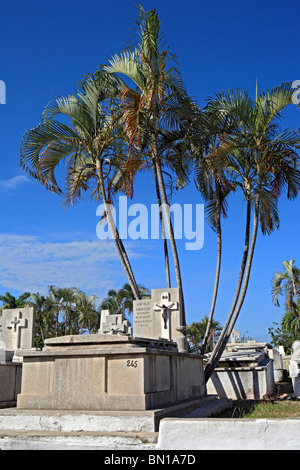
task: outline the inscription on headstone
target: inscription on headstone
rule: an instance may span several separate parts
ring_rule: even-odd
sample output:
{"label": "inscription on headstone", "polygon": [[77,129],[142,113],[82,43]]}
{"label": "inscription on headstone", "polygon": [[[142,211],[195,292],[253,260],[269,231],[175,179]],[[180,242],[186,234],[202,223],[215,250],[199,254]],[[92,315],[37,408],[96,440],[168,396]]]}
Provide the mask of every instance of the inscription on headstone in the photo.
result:
{"label": "inscription on headstone", "polygon": [[183,352],[187,350],[187,344],[183,326],[181,323],[181,301],[180,290],[177,288],[171,288],[167,289],[153,289],[151,292],[151,299],[137,300],[133,302],[133,335],[136,337],[141,337],[155,339],[163,339],[173,341],[178,344],[178,350]]}
{"label": "inscription on headstone", "polygon": [[135,337],[153,338],[153,301],[150,299],[146,299],[142,300],[134,301],[133,306],[133,322],[134,328],[133,333]]}

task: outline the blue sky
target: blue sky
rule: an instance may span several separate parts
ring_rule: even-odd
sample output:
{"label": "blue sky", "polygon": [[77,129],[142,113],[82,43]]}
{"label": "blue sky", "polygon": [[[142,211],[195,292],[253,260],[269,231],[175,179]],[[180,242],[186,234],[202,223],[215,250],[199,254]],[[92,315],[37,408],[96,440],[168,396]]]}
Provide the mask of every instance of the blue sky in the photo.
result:
{"label": "blue sky", "polygon": [[[109,288],[119,288],[126,280],[111,242],[99,240],[96,235],[96,204],[86,200],[74,207],[61,208],[61,200],[30,179],[19,167],[19,148],[23,133],[38,124],[43,109],[54,96],[72,93],[81,77],[87,72],[94,72],[99,64],[124,48],[137,14],[137,2],[129,0],[107,2],[100,0],[54,0],[47,2],[35,0],[1,2],[0,23],[0,79],[6,83],[6,105],[0,105],[0,294],[8,290],[16,296],[25,290],[45,292],[49,284],[78,287],[102,299]],[[299,40],[299,24],[300,4],[298,0],[281,1],[275,0],[212,0],[208,2],[192,0],[181,1],[145,0],[142,4],[145,9],[156,8],[163,23],[164,37],[172,52],[177,54],[182,74],[190,94],[203,106],[207,97],[219,91],[238,87],[248,90],[253,97],[257,79],[260,90],[277,86],[283,82],[300,79]],[[269,340],[268,327],[280,320],[283,310],[272,305],[270,292],[272,275],[282,268],[282,261],[292,259],[300,266],[299,239],[299,217],[300,199],[290,203],[283,196],[280,202],[280,230],[265,238],[259,235],[248,292],[237,326],[239,330],[257,340]],[[209,311],[212,295],[216,257],[216,236],[205,223],[203,248],[198,251],[185,251],[185,240],[178,242],[188,322],[200,320]],[[234,196],[230,202],[229,218],[224,221],[224,252],[220,290],[215,318],[224,324],[234,294],[242,253],[246,209],[238,196]],[[165,280],[161,242],[153,240],[127,240],[126,244],[138,282],[151,289],[165,287]],[[137,183],[133,203],[155,203],[152,174],[144,174]],[[191,183],[189,187],[173,196],[172,202],[202,204],[202,199]],[[281,126],[299,128],[299,109],[292,105],[285,115]],[[173,287],[176,280],[172,274]]]}

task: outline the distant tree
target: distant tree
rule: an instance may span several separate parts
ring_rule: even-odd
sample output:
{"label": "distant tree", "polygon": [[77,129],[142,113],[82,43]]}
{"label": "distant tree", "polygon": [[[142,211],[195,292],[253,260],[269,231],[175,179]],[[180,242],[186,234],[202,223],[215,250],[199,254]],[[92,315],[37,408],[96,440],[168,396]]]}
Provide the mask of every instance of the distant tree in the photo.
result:
{"label": "distant tree", "polygon": [[247,342],[252,340],[252,338],[248,335],[248,331],[247,331],[241,335],[239,341],[241,343],[247,343]]}
{"label": "distant tree", "polygon": [[53,318],[50,310],[49,299],[43,295],[38,292],[31,295],[32,303],[35,309],[35,337],[34,341],[35,347],[42,349],[45,339],[54,336],[55,332],[54,325],[52,321]]}
{"label": "distant tree", "polygon": [[288,331],[292,338],[295,340],[300,338],[300,269],[294,264],[295,260],[283,261],[284,270],[274,274],[272,281],[272,299],[275,306],[280,306],[278,298],[282,294],[285,298],[284,308],[285,306],[285,312],[281,320],[281,327],[284,331]]}
{"label": "distant tree", "polygon": [[[190,352],[196,353],[200,354],[202,349],[203,342],[206,337],[207,323],[208,325],[209,318],[205,315],[203,319],[199,322],[193,322],[186,327],[186,334],[189,345]],[[222,328],[219,322],[213,320],[210,326],[209,335],[207,341],[207,351],[211,351],[213,347],[213,341],[218,339],[218,337]]]}
{"label": "distant tree", "polygon": [[86,330],[90,333],[96,333],[100,326],[100,313],[97,309],[95,304],[96,296],[92,295],[88,296],[83,292],[79,292],[76,301],[76,310],[79,315],[79,319],[80,333]]}
{"label": "distant tree", "polygon": [[29,300],[31,295],[31,293],[29,292],[25,292],[19,296],[17,297],[14,296],[8,292],[7,291],[4,295],[0,295],[0,299],[3,303],[3,304],[0,308],[0,315],[3,309],[8,309],[21,308],[31,306],[31,301]]}
{"label": "distant tree", "polygon": [[[123,314],[125,317],[133,312],[133,300],[135,300],[135,297],[131,287],[127,282],[118,291],[114,289],[109,290],[106,297],[100,305],[100,310],[110,310],[111,314]],[[145,287],[141,285],[138,285],[140,296],[141,299],[150,297],[150,291]]]}
{"label": "distant tree", "polygon": [[283,323],[279,324],[276,322],[272,323],[273,327],[269,327],[268,332],[271,337],[272,338],[270,342],[273,346],[277,347],[281,345],[283,346],[286,353],[286,354],[290,354],[291,352],[292,345],[294,341],[294,338],[291,332]]}

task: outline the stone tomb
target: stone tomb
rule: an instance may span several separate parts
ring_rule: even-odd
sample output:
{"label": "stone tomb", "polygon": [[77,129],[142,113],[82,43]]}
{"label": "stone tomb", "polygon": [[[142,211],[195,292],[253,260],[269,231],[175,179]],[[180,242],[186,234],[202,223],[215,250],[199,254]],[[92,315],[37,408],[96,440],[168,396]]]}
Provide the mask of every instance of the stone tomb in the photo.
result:
{"label": "stone tomb", "polygon": [[21,409],[46,410],[81,410],[138,411],[168,407],[180,403],[188,403],[202,397],[205,393],[203,370],[203,357],[179,352],[176,344],[169,341],[133,337],[122,335],[91,334],[69,336],[47,339],[43,351],[28,351],[23,353],[22,391],[18,398],[17,407]]}
{"label": "stone tomb", "polygon": [[155,289],[151,291],[151,299],[137,300],[133,302],[133,320],[134,328],[133,333],[135,337],[143,337],[173,341],[177,343],[179,352],[188,352],[187,343],[182,324],[182,307],[180,289],[176,288],[171,288],[167,289]]}
{"label": "stone tomb", "polygon": [[290,362],[289,367],[289,374],[292,380],[293,387],[294,393],[295,396],[300,398],[300,341],[294,341],[292,347],[293,351]]}
{"label": "stone tomb", "polygon": [[272,392],[275,386],[274,367],[274,361],[270,356],[269,352],[273,347],[267,343],[254,343],[229,343],[226,350],[221,357],[218,365],[207,384],[207,392],[210,394],[217,393],[219,398],[242,399],[262,399],[264,395]]}
{"label": "stone tomb", "polygon": [[81,410],[113,412],[121,411],[138,412],[149,410],[167,409],[179,416],[199,406],[199,401],[205,396],[205,386],[203,368],[203,356],[191,354],[184,351],[184,337],[182,329],[180,293],[178,289],[159,289],[152,291],[152,298],[135,302],[134,309],[133,328],[134,336],[131,336],[131,328],[121,315],[110,315],[109,311],[103,312],[99,334],[73,335],[47,339],[42,351],[27,350],[19,352],[23,359],[22,389],[17,404],[18,409],[39,410]]}

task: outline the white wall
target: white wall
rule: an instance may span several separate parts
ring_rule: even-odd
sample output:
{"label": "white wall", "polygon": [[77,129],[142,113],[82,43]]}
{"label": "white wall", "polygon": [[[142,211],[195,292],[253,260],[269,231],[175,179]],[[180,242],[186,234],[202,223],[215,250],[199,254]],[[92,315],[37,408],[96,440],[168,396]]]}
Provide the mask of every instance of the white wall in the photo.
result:
{"label": "white wall", "polygon": [[231,419],[215,418],[187,419],[165,418],[160,422],[160,426],[157,450],[256,450],[300,450],[300,418],[288,419]]}

